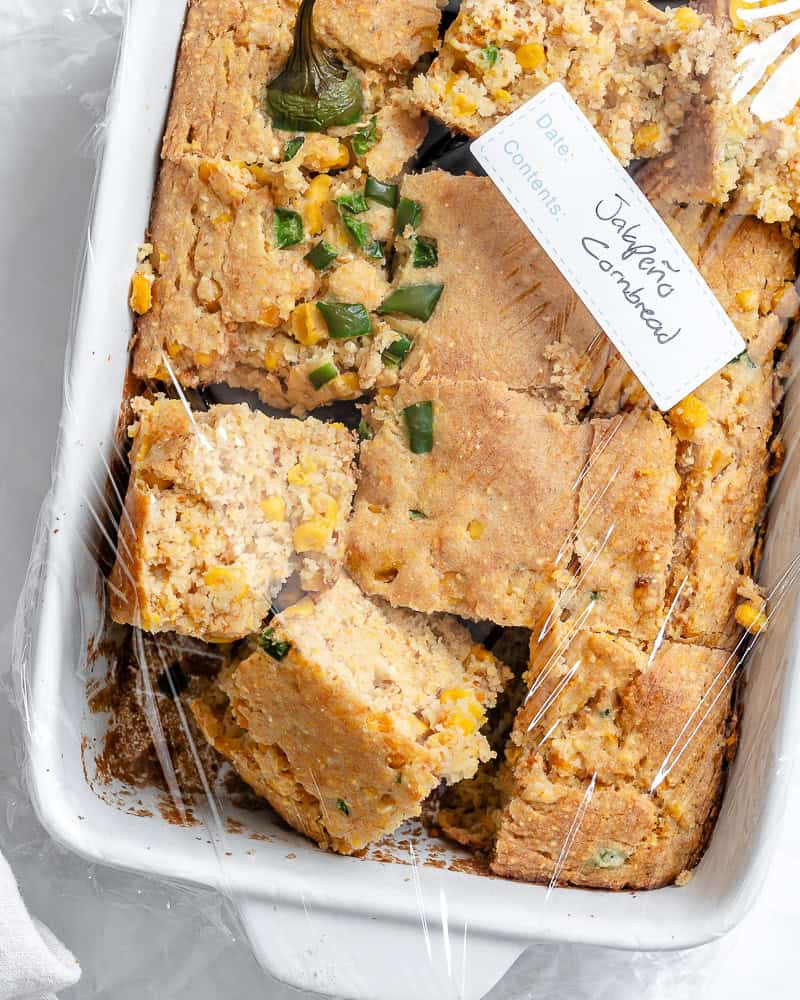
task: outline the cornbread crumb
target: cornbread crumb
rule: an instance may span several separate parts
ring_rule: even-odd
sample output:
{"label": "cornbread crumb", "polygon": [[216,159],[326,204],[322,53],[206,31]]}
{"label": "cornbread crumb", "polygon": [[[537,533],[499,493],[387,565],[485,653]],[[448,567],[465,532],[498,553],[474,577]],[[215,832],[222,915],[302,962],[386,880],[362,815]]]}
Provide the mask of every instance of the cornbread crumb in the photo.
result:
{"label": "cornbread crumb", "polygon": [[471,776],[492,753],[480,730],[508,672],[484,648],[474,646],[466,629],[446,617],[428,618],[363,596],[353,582],[342,575],[333,587],[314,599],[310,612],[294,619],[291,607],[272,621],[271,641],[287,644],[276,651],[279,659],[260,649],[227,671],[208,695],[192,704],[194,715],[209,740],[288,823],[327,848],[349,855],[395,829],[403,820],[419,813],[422,800],[443,780],[452,783]]}
{"label": "cornbread crumb", "polygon": [[[110,578],[111,612],[115,622],[135,625],[149,632],[172,631],[214,642],[244,637],[258,630],[283,582],[296,570],[305,588],[315,590],[336,579],[342,554],[343,533],[355,486],[353,467],[355,439],[342,425],[270,418],[243,405],[217,405],[205,413],[191,413],[181,401],[159,398],[153,404],[139,397],[131,403],[138,419],[132,427],[131,477],[119,534],[116,563]],[[298,533],[313,527],[312,545],[298,545]],[[283,501],[285,518],[276,518],[273,498]]]}

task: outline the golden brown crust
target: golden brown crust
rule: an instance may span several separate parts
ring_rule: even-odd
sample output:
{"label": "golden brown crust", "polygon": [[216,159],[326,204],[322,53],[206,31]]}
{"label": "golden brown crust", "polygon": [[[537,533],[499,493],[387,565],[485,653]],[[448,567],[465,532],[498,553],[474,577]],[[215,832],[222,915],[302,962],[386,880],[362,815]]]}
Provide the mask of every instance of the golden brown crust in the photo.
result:
{"label": "golden brown crust", "polygon": [[[590,426],[567,424],[538,401],[493,382],[454,382],[434,379],[419,386],[404,385],[387,407],[375,438],[362,446],[362,478],[349,531],[347,560],[350,570],[365,591],[422,611],[446,611],[470,618],[528,627],[548,614],[555,596],[557,577],[570,560],[577,505],[579,477],[589,449]],[[405,406],[430,400],[434,413],[434,445],[430,455],[413,455],[410,450],[402,415]]]}
{"label": "golden brown crust", "polygon": [[444,290],[432,318],[419,330],[418,342],[405,367],[404,374],[413,381],[434,377],[471,380],[484,378],[533,392],[574,413],[588,403],[588,388],[602,375],[610,344],[580,300],[495,185],[487,178],[450,175],[438,170],[405,178],[401,194],[423,205],[418,234],[437,241],[438,267],[419,271],[408,261],[395,279],[399,285],[423,280],[443,283]]}

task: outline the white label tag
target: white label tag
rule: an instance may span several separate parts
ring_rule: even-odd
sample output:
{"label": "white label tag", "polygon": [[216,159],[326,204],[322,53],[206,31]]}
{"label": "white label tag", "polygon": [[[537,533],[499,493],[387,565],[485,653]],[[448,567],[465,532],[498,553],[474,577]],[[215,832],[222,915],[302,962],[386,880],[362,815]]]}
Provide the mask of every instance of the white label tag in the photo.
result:
{"label": "white label tag", "polygon": [[745,343],[689,257],[561,84],[552,84],[472,144],[472,152],[604,330],[660,409],[669,409],[745,349]]}

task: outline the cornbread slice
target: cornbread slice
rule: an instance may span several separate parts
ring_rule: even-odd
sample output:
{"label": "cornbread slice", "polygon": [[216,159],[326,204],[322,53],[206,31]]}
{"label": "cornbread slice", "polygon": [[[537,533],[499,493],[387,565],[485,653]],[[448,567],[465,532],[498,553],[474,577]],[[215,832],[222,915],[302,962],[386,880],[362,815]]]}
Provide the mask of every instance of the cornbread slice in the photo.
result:
{"label": "cornbread slice", "polygon": [[443,780],[451,784],[471,776],[492,753],[480,729],[509,672],[482,647],[474,646],[467,630],[447,617],[429,618],[365,597],[352,581],[342,576],[332,588],[283,612],[273,622],[264,647],[224,673],[211,695],[192,704],[195,717],[208,739],[289,824],[327,848],[349,855],[395,829],[403,820],[419,813],[422,800]]}
{"label": "cornbread slice", "polygon": [[192,413],[180,401],[161,398],[152,403],[138,397],[132,404],[138,419],[128,430],[132,439],[131,476],[118,538],[117,557],[110,579],[111,614],[115,621],[155,632],[172,631],[213,642],[240,638],[258,630],[283,582],[296,570],[305,589],[316,589],[336,579],[342,554],[343,534],[356,484],[352,464],[355,452],[354,436],[340,424],[273,419],[242,404],[213,406],[207,413]]}
{"label": "cornbread slice", "polygon": [[797,13],[790,8],[776,9],[777,4],[750,4],[742,0],[697,0],[697,8],[716,22],[721,40],[706,87],[695,99],[685,127],[673,150],[655,164],[653,176],[647,167],[638,179],[648,192],[670,201],[724,203],[730,201],[741,214],[753,214],[769,222],[788,221],[798,212],[800,204],[797,193],[800,182],[800,121],[797,114],[793,62],[798,44],[792,23]]}
{"label": "cornbread slice", "polygon": [[[581,472],[588,456],[591,434],[588,424],[568,424],[537,400],[490,381],[462,382],[434,379],[419,386],[403,384],[394,398],[381,400],[370,416],[377,429],[373,440],[363,443],[361,454],[361,480],[348,537],[347,564],[364,591],[421,611],[443,611],[502,624],[532,626],[549,613],[572,553]],[[430,402],[433,416],[432,451],[414,455],[406,424],[406,407]]]}
{"label": "cornbread slice", "polygon": [[672,606],[666,635],[708,645],[727,647],[735,646],[739,633],[733,618],[738,593],[755,591],[751,578],[757,526],[763,515],[769,472],[769,444],[777,395],[775,378],[770,361],[758,366],[746,356],[727,367],[669,413],[670,420],[680,441],[678,467],[682,480],[678,506],[676,546],[669,601]]}
{"label": "cornbread slice", "polygon": [[[348,173],[334,177],[321,174],[310,182],[293,163],[254,171],[241,164],[187,157],[178,163],[164,162],[152,215],[148,259],[141,265],[137,276],[151,284],[150,306],[137,320],[132,367],[138,377],[177,381],[186,386],[220,383],[256,390],[267,405],[301,412],[337,399],[358,397],[365,389],[397,382],[397,370],[385,367],[380,354],[398,335],[374,312],[390,289],[380,260],[368,259],[347,240],[334,199],[364,188]],[[334,339],[316,305],[317,301],[355,303],[371,313],[372,335]],[[393,225],[393,211],[379,204],[354,217],[370,226],[375,239],[390,239]],[[280,211],[295,211],[302,222],[302,238],[297,244],[281,247],[277,237]],[[322,272],[304,257],[322,239],[334,245],[340,256]],[[321,156],[335,139],[320,135],[307,138],[308,149]],[[318,387],[310,376],[328,363],[339,375]]]}
{"label": "cornbread slice", "polygon": [[534,881],[612,888],[655,888],[669,883],[695,865],[705,845],[721,789],[733,666],[724,652],[681,643],[665,642],[654,654],[627,640],[585,629],[570,634],[558,628],[539,646],[534,640],[529,676],[530,696],[517,717],[506,758],[509,762],[503,789],[506,804],[495,815],[496,830],[491,867],[496,874]]}
{"label": "cornbread slice", "polygon": [[[407,322],[404,328],[416,342],[403,369],[403,376],[415,382],[433,376],[455,379],[493,379],[515,389],[524,389],[575,413],[588,403],[588,390],[602,375],[611,345],[586,308],[491,180],[472,176],[454,176],[439,170],[405,177],[400,194],[423,206],[416,230],[398,243],[401,261],[394,278],[396,286],[435,281],[445,286],[435,312],[426,324]],[[414,244],[418,238],[435,242],[439,262],[432,268],[414,267]]]}
{"label": "cornbread slice", "polygon": [[[263,108],[265,87],[282,71],[291,49],[297,6],[292,0],[195,0],[190,4],[177,67],[173,95],[163,148],[165,159],[177,159],[189,154],[261,164],[282,159],[286,134],[274,129]],[[436,0],[388,0],[376,5],[357,0],[319,0],[315,9],[315,24],[322,40],[341,54],[361,78],[367,116],[386,106],[394,106],[401,95],[405,74],[424,52],[434,48],[440,15]],[[411,156],[424,135],[426,127],[410,109],[405,120],[419,122],[416,140],[401,153],[400,165]],[[396,142],[403,144],[400,132]]]}
{"label": "cornbread slice", "polygon": [[655,640],[664,619],[667,584],[673,553],[676,499],[680,480],[676,468],[676,444],[669,426],[656,411],[635,410],[621,417],[591,421],[593,435],[587,470],[580,487],[579,511],[575,550],[578,563],[574,583],[561,598],[561,604],[586,617],[594,630],[621,632],[641,640]]}
{"label": "cornbread slice", "polygon": [[664,12],[644,0],[521,0],[463,0],[458,17],[446,33],[441,52],[427,73],[414,80],[413,91],[423,108],[450,127],[474,137],[484,132],[551,82],[561,81],[623,164],[637,157],[651,157],[668,149],[709,69],[718,34],[711,21],[684,7]]}

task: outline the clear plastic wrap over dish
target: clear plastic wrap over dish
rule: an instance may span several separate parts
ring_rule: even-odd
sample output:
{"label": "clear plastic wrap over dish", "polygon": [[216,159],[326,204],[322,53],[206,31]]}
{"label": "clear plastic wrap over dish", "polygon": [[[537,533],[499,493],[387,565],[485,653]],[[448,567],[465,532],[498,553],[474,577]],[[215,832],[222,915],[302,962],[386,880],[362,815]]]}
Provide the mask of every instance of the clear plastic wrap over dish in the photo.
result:
{"label": "clear plastic wrap over dish", "polygon": [[[133,6],[115,90],[70,363],[60,457],[26,604],[31,650],[20,663],[34,793],[43,820],[56,837],[97,860],[220,886],[237,904],[259,957],[284,980],[347,996],[482,995],[531,939],[542,938],[660,949],[717,937],[743,913],[763,875],[797,700],[792,682],[797,543],[791,330],[797,313],[793,112],[785,111],[792,11],[762,8],[660,10],[646,3],[463,3],[456,19],[430,2],[374,5],[318,0],[315,44],[361,87],[356,120],[317,132],[273,128],[265,88],[280,75],[291,50],[296,4],[198,1],[185,12]],[[677,237],[747,344],[748,349],[668,412],[659,412],[568,283],[469,154],[469,142],[552,82],[562,83]],[[398,948],[419,959],[399,982],[386,983],[381,970]],[[776,71],[736,96],[760,58]],[[137,316],[128,369],[129,301]]]}

